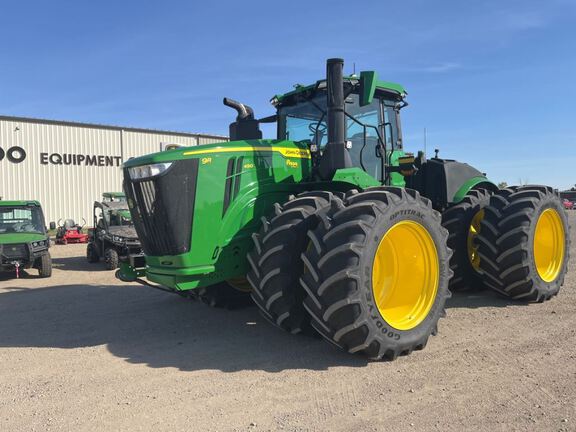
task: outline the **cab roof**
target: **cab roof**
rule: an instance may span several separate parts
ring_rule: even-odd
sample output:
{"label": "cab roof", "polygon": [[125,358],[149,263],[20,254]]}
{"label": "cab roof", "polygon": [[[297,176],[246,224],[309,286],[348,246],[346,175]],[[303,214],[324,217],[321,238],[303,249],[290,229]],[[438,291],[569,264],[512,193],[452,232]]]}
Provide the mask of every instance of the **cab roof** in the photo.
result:
{"label": "cab roof", "polygon": [[40,207],[41,206],[39,202],[34,200],[26,200],[8,201],[0,200],[0,207],[4,207],[23,206],[36,206]]}
{"label": "cab roof", "polygon": [[103,201],[96,201],[93,206],[101,206],[104,208],[106,208],[114,210],[128,210],[128,206],[127,202],[104,201]]}
{"label": "cab roof", "polygon": [[[275,95],[271,100],[271,103],[276,106],[280,104],[287,99],[292,96],[312,90],[325,88],[326,84],[326,79],[316,81],[314,84],[307,85],[295,84],[295,89],[287,93]],[[368,72],[363,72],[360,74],[371,74],[375,78],[375,89],[396,94],[401,97],[404,97],[407,93],[404,87],[399,84],[391,82],[378,80],[375,72],[370,71]],[[358,83],[360,78],[355,75],[343,77],[344,83],[355,85]]]}

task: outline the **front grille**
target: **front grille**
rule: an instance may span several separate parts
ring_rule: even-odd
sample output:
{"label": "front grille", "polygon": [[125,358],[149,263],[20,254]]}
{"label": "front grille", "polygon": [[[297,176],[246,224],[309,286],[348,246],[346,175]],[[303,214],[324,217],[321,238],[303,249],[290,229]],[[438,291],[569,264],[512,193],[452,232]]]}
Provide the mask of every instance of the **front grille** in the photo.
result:
{"label": "front grille", "polygon": [[173,162],[170,168],[162,174],[152,178],[132,181],[129,176],[128,168],[124,170],[124,188],[127,195],[133,221],[145,254],[149,256],[170,255],[178,255],[190,251],[190,245],[192,224],[198,169],[198,159],[190,159]]}
{"label": "front grille", "polygon": [[28,258],[28,249],[26,244],[5,244],[0,246],[0,253],[6,260],[13,259]]}

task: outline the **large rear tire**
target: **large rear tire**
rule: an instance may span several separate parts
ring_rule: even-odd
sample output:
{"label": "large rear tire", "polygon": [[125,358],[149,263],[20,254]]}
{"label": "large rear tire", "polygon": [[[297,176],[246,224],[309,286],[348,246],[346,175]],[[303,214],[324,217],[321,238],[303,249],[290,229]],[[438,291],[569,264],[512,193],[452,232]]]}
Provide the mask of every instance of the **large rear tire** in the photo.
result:
{"label": "large rear tire", "polygon": [[429,200],[421,198],[417,191],[402,188],[381,187],[348,194],[341,209],[324,217],[316,229],[309,232],[311,246],[303,255],[305,270],[300,282],[308,294],[304,304],[313,319],[312,326],[328,341],[351,353],[362,353],[372,359],[392,359],[424,348],[430,335],[436,334],[438,321],[444,314],[445,301],[450,295],[448,284],[451,274],[449,263],[451,253],[447,246],[448,233],[441,225],[441,215],[432,208]]}
{"label": "large rear tire", "polygon": [[477,189],[469,192],[462,201],[446,210],[442,215],[442,225],[449,231],[448,246],[453,252],[450,262],[450,267],[454,274],[449,283],[449,290],[454,291],[462,291],[483,288],[484,284],[482,274],[480,270],[480,259],[478,252],[477,237],[481,228],[481,222],[484,216],[484,209],[489,203],[492,192],[485,189]]}
{"label": "large rear tire", "polygon": [[277,326],[291,333],[298,333],[310,329],[310,319],[302,304],[306,294],[300,286],[299,279],[303,270],[301,255],[309,245],[308,230],[315,228],[318,223],[320,215],[325,212],[336,202],[341,202],[332,192],[307,192],[291,198],[283,205],[275,204],[275,215],[270,218],[264,218],[260,232],[253,235],[255,248],[247,255],[250,268],[247,278],[253,288],[252,297],[265,318]]}
{"label": "large rear tire", "polygon": [[507,297],[528,301],[541,302],[549,299],[557,294],[562,286],[567,269],[570,245],[568,221],[559,196],[550,186],[520,186],[513,190],[504,190],[492,197],[481,225],[481,232],[478,238],[481,268],[485,275],[485,281],[488,286]]}

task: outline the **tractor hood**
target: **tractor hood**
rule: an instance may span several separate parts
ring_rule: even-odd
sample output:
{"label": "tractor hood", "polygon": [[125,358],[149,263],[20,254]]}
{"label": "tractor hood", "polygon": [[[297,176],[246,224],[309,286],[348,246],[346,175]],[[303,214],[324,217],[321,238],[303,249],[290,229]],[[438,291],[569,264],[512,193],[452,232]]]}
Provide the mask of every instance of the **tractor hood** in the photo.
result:
{"label": "tractor hood", "polygon": [[[285,157],[292,157],[310,159],[310,152],[306,144],[302,143],[284,140],[241,140],[180,148],[151,154],[128,160],[123,164],[124,168],[129,168],[151,164],[162,163],[193,158],[209,158],[223,154],[252,152],[262,154],[272,152],[279,153]],[[207,159],[204,163],[209,163]]]}
{"label": "tractor hood", "polygon": [[0,233],[0,244],[32,243],[31,242],[46,240],[47,236],[45,234],[37,233]]}

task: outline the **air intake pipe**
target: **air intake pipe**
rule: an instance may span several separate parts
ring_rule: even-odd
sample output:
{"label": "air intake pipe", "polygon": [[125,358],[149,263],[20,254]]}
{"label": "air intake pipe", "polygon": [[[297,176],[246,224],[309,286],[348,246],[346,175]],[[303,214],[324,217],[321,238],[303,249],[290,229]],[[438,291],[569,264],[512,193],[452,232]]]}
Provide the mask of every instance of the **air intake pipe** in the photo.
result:
{"label": "air intake pipe", "polygon": [[254,113],[251,107],[236,101],[226,97],[223,100],[223,104],[236,110],[238,115],[236,120],[241,120],[254,119]]}
{"label": "air intake pipe", "polygon": [[252,108],[246,105],[231,99],[225,97],[223,100],[223,104],[236,110],[238,114],[235,121],[229,125],[229,133],[231,141],[242,140],[262,139],[262,133],[259,127],[259,122],[254,117],[254,113]]}
{"label": "air intake pipe", "polygon": [[343,84],[343,69],[344,63],[343,59],[334,58],[327,60],[326,78],[327,98],[327,130],[328,142],[325,148],[318,168],[318,172],[321,178],[325,180],[330,180],[338,169],[353,167],[351,159],[345,144],[345,104]]}

